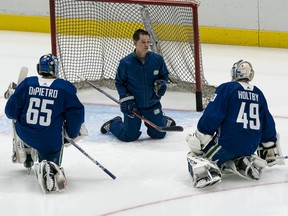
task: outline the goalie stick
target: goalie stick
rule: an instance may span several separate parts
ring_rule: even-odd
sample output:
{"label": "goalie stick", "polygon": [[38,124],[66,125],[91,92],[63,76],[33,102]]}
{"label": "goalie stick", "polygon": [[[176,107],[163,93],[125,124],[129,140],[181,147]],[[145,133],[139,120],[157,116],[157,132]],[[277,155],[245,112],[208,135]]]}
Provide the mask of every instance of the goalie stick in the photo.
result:
{"label": "goalie stick", "polygon": [[94,163],[99,167],[107,174],[113,179],[116,179],[116,176],[114,175],[102,165],[96,160],[93,158],[78,145],[76,144],[74,140],[68,137],[65,137],[68,141],[70,143],[75,147],[82,153],[87,157]]}
{"label": "goalie stick", "polygon": [[[132,113],[139,118],[145,122],[152,127],[161,132],[181,132],[184,130],[182,126],[172,126],[164,127],[156,125],[135,111],[132,112]],[[118,104],[120,104],[120,102],[109,94],[100,88],[95,85],[84,77],[77,75],[81,80],[87,83],[95,89],[97,90],[112,100]]]}
{"label": "goalie stick", "polygon": [[288,159],[288,155],[284,156],[279,156],[271,157],[267,157],[266,160],[272,160],[276,159],[274,160]]}

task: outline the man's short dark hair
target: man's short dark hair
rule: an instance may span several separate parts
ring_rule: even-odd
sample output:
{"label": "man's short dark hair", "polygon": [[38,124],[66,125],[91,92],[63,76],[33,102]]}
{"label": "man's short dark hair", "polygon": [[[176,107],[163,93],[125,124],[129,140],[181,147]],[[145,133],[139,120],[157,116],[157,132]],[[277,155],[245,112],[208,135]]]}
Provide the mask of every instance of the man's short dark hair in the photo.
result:
{"label": "man's short dark hair", "polygon": [[138,41],[140,39],[140,35],[146,35],[150,36],[149,32],[145,30],[141,29],[137,29],[134,33],[133,35],[133,39],[134,41]]}

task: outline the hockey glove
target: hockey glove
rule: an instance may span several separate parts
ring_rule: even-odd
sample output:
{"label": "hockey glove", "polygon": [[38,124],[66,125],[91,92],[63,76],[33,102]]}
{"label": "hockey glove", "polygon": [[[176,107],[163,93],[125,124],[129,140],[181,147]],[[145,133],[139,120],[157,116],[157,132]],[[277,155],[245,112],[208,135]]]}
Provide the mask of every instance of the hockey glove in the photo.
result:
{"label": "hockey glove", "polygon": [[277,164],[277,163],[275,159],[272,158],[276,158],[274,157],[278,156],[276,149],[276,144],[273,142],[267,142],[265,143],[261,143],[258,149],[257,148],[257,153],[259,157],[267,161],[267,165],[270,167],[275,166],[273,165]]}
{"label": "hockey glove", "polygon": [[[85,124],[83,123],[81,126],[80,130],[76,138],[73,139],[75,142],[84,137],[84,136],[88,136],[88,131]],[[64,128],[64,142],[63,140],[64,147],[68,147],[72,144],[68,141],[73,138],[70,138],[66,130]]]}
{"label": "hockey glove", "polygon": [[192,134],[188,134],[186,137],[186,141],[188,144],[188,145],[192,152],[193,152],[197,155],[199,155],[203,154],[203,151],[202,151],[208,143],[212,140],[213,136],[207,134],[203,134],[197,130]]}
{"label": "hockey glove", "polygon": [[162,80],[156,80],[154,84],[154,91],[157,97],[161,97],[165,94],[167,87],[166,81]]}
{"label": "hockey glove", "polygon": [[122,113],[130,117],[130,118],[134,118],[133,110],[134,111],[136,111],[137,110],[136,105],[134,98],[134,96],[128,96],[123,98],[119,100],[120,104],[120,108]]}
{"label": "hockey glove", "polygon": [[9,99],[14,93],[17,86],[18,85],[13,82],[11,82],[8,87],[7,91],[4,93],[4,97],[5,99]]}

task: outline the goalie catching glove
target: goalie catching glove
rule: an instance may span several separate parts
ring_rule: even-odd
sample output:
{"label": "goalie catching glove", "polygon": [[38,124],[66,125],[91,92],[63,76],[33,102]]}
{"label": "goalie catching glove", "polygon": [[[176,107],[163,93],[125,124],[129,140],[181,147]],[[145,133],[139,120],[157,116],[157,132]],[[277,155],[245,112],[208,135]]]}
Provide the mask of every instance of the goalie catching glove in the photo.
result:
{"label": "goalie catching glove", "polygon": [[282,153],[282,151],[279,142],[279,136],[277,133],[277,141],[276,143],[269,141],[271,142],[261,143],[258,148],[257,151],[258,156],[267,161],[267,165],[270,167],[274,166],[275,165],[284,165],[285,163],[284,159],[276,159],[277,156],[283,156]]}
{"label": "goalie catching glove", "polygon": [[192,134],[188,134],[186,137],[186,142],[187,142],[189,147],[196,155],[200,155],[203,154],[203,151],[202,151],[211,140],[212,140],[213,136],[212,136],[208,134],[204,134],[197,130]]}
{"label": "goalie catching glove", "polygon": [[268,142],[266,143],[261,143],[258,150],[257,149],[257,154],[263,159],[267,161],[267,165],[270,167],[275,165],[276,164],[276,160],[271,158],[275,158],[277,155],[275,150],[276,148],[276,144],[273,142]]}
{"label": "goalie catching glove", "polygon": [[82,136],[88,136],[88,131],[85,124],[83,123],[81,126],[78,136],[75,138],[74,139],[70,138],[65,129],[64,127],[64,139],[63,143],[65,147],[68,147],[72,144],[68,141],[70,140],[71,140],[71,139],[75,141],[75,142],[82,138],[84,137]]}

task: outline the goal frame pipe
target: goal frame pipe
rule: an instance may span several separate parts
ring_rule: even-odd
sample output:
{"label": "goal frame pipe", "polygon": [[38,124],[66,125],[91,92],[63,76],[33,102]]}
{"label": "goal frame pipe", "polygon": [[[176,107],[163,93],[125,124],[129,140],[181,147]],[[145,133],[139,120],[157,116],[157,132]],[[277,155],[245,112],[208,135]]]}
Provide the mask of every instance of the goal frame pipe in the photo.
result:
{"label": "goal frame pipe", "polygon": [[194,2],[183,2],[170,0],[166,1],[168,0],[75,0],[78,1],[86,1],[103,2],[119,3],[136,4],[142,4],[159,5],[174,6],[191,7],[198,7],[199,4]]}
{"label": "goal frame pipe", "polygon": [[[169,6],[188,7],[192,8],[193,14],[193,18],[194,22],[193,23],[194,39],[193,43],[194,47],[195,71],[195,81],[196,89],[195,93],[196,103],[196,111],[200,112],[203,111],[202,91],[201,82],[201,77],[200,54],[200,45],[199,47],[200,41],[199,33],[198,16],[198,8],[199,4],[197,1],[193,2],[165,1],[167,0],[110,0],[77,0],[80,1],[103,2],[119,3],[136,4],[143,4],[158,5]],[[50,12],[50,18],[51,38],[52,54],[57,56],[57,52],[56,31],[55,6],[55,0],[49,0]]]}
{"label": "goal frame pipe", "polygon": [[199,35],[200,35],[199,31],[198,18],[198,7],[196,6],[197,7],[192,7],[193,13],[193,20],[194,42],[194,49],[195,69],[195,75],[196,89],[195,93],[196,103],[196,111],[200,112],[203,111],[202,91],[201,82],[201,77],[200,54],[200,39]]}
{"label": "goal frame pipe", "polygon": [[57,56],[57,52],[56,31],[56,25],[55,8],[55,0],[49,0],[50,17],[50,24],[51,44],[52,54],[55,56]]}

